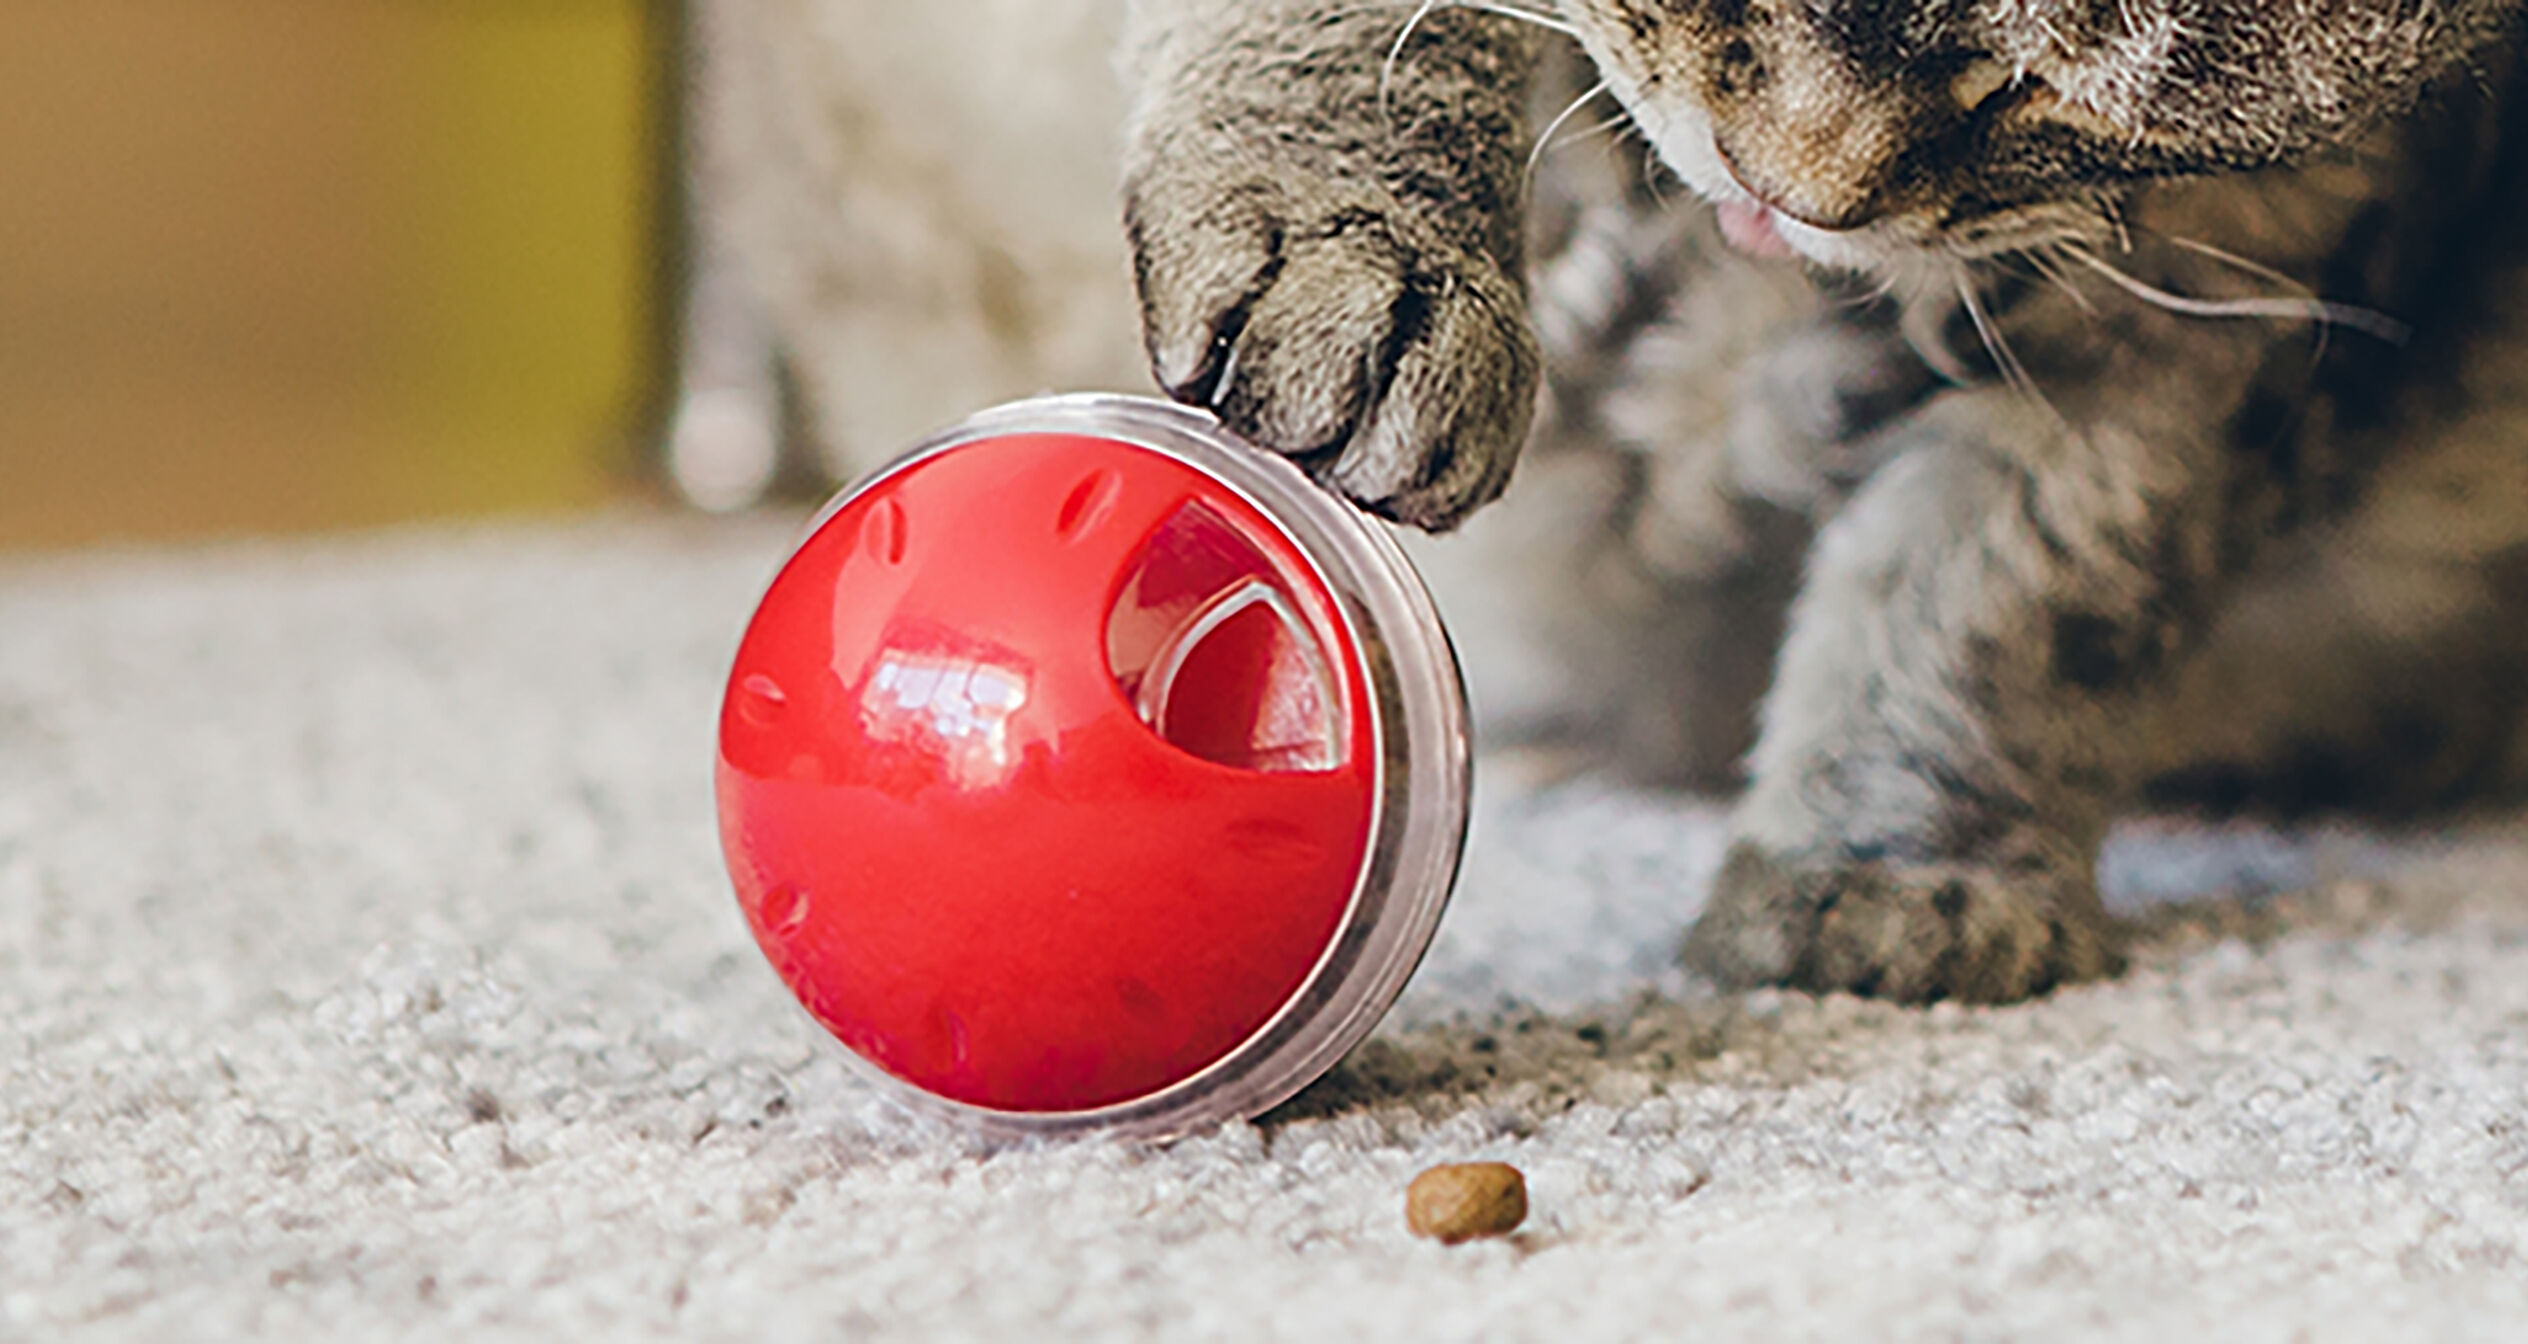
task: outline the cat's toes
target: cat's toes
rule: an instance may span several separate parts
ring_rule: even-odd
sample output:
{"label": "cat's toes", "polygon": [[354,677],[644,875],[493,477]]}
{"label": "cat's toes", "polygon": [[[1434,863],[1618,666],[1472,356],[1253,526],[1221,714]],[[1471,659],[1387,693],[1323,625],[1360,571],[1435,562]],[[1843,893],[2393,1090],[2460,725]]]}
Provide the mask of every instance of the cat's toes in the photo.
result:
{"label": "cat's toes", "polygon": [[1451,527],[1504,488],[1532,418],[1541,362],[1518,289],[1486,259],[1422,237],[1373,207],[1288,201],[1270,190],[1224,193],[1203,204],[1170,203],[1153,187],[1135,196],[1131,225],[1153,369],[1170,396],[1214,409],[1225,423],[1258,445],[1291,457],[1326,485],[1385,517],[1435,530]]}
{"label": "cat's toes", "polygon": [[1909,864],[1776,858],[1744,843],[1733,848],[1683,951],[1687,964],[1729,989],[1778,984],[1818,992],[1845,991],[1909,1003],[1947,999],[1991,1003],[2017,1001],[2069,983],[2113,974],[2122,964],[2115,931],[2088,882],[2054,875],[2011,873],[1964,864]]}

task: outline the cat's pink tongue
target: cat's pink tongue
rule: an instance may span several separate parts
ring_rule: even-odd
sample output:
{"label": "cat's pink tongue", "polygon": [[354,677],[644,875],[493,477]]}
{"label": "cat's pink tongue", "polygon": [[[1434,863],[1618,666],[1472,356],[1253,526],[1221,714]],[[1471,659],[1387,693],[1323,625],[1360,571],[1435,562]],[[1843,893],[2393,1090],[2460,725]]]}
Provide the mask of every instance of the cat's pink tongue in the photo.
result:
{"label": "cat's pink tongue", "polygon": [[1746,202],[1724,202],[1716,206],[1722,231],[1729,243],[1743,252],[1760,258],[1779,259],[1794,256],[1793,250],[1775,227],[1772,210],[1762,205]]}

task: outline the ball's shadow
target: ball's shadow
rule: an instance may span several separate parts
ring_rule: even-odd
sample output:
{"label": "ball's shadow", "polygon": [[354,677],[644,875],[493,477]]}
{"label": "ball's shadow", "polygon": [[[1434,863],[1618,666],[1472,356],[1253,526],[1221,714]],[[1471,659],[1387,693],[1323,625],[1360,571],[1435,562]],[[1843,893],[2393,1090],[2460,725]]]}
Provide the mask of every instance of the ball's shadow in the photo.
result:
{"label": "ball's shadow", "polygon": [[[1556,1099],[1572,1103],[1603,1094],[1610,1075],[1636,1075],[1628,1091],[1690,1081],[1726,1053],[1734,1080],[1755,1074],[1785,1087],[1827,1071],[1848,1071],[1875,1036],[1903,1031],[1930,1008],[1772,989],[1736,995],[1696,991],[1680,997],[1643,993],[1621,1001],[1559,1015],[1515,1007],[1449,1021],[1382,1028],[1328,1074],[1256,1122],[1268,1130],[1297,1123],[1396,1108],[1437,1116],[1485,1095],[1518,1093],[1520,1114],[1551,1114]],[[2289,891],[2252,881],[2227,891],[2185,899],[2154,899],[2119,914],[2131,975],[2171,966],[2229,941],[2256,946],[2298,933],[2354,935],[2386,923],[2428,925],[2449,917],[2457,897],[2436,885],[2404,886],[2374,877],[2347,877]],[[2050,996],[2015,1005],[1973,1008],[1976,1013],[2044,1012]]]}

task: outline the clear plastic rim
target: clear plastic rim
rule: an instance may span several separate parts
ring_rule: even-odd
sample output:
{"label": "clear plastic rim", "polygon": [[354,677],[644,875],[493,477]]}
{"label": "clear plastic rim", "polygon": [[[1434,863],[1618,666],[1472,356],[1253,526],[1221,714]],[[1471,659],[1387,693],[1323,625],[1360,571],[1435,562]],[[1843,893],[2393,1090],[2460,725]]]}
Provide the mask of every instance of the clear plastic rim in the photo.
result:
{"label": "clear plastic rim", "polygon": [[1026,434],[1070,434],[1129,443],[1185,462],[1225,485],[1290,534],[1334,601],[1366,673],[1378,760],[1367,856],[1336,934],[1302,986],[1259,1030],[1199,1073],[1150,1095],[1093,1109],[1051,1112],[996,1110],[939,1096],[897,1077],[835,1039],[850,1068],[907,1108],[993,1138],[1020,1139],[1089,1135],[1158,1141],[1261,1115],[1327,1073],[1382,1020],[1424,956],[1458,876],[1468,829],[1472,768],[1466,695],[1458,660],[1426,587],[1385,527],[1311,481],[1287,460],[1243,443],[1207,413],[1156,399],[1108,394],[1072,394],[1019,401],[988,409],[924,442],[839,492],[801,532],[801,545],[858,496],[922,462],[976,441]]}

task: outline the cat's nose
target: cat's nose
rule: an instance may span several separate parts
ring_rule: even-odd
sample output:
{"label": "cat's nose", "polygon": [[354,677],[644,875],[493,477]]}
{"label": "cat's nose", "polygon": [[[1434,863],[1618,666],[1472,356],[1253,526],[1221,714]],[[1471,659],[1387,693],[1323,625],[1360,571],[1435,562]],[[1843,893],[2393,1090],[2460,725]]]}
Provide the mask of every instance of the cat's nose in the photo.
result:
{"label": "cat's nose", "polygon": [[1881,193],[1870,183],[1795,182],[1786,174],[1772,174],[1742,166],[1742,155],[1733,152],[1726,139],[1715,135],[1715,147],[1718,158],[1734,183],[1756,202],[1797,223],[1826,232],[1849,232],[1870,224],[1886,214]]}

